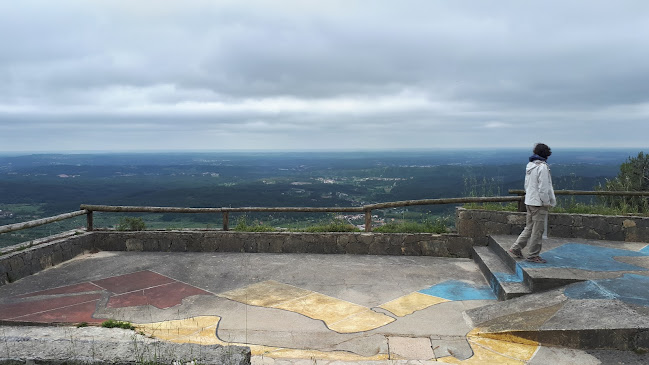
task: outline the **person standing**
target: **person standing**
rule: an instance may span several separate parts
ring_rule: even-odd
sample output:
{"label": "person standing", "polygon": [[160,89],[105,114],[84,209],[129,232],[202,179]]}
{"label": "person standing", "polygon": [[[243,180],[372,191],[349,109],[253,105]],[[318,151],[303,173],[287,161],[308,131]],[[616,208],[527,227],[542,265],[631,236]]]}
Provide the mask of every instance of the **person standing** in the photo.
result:
{"label": "person standing", "polygon": [[529,245],[529,254],[526,260],[535,263],[544,263],[548,262],[539,255],[542,247],[542,237],[544,230],[544,224],[549,212],[549,208],[556,205],[556,199],[553,188],[549,166],[547,164],[548,157],[552,154],[551,149],[545,144],[539,143],[534,146],[533,154],[529,159],[526,169],[525,184],[526,226],[515,242],[509,250],[509,253],[516,258],[524,258],[522,249]]}

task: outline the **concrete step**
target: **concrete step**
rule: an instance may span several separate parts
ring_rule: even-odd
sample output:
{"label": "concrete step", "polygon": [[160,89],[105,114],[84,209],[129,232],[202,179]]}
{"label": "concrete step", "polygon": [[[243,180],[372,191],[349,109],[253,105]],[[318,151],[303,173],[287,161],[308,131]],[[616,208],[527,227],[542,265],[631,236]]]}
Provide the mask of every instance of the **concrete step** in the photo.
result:
{"label": "concrete step", "polygon": [[524,281],[523,273],[520,266],[516,266],[514,270],[494,251],[492,247],[476,246],[474,249],[474,260],[478,265],[499,300],[506,300],[532,293],[532,291]]}
{"label": "concrete step", "polygon": [[[534,292],[538,292],[558,288],[573,283],[589,279],[587,271],[582,275],[576,275],[574,268],[553,265],[552,261],[547,264],[539,264],[527,262],[525,259],[518,259],[511,256],[507,251],[515,241],[517,236],[490,236],[488,246],[504,263],[509,269],[517,273],[517,276],[521,277],[524,284]],[[574,239],[554,239],[548,240],[544,239],[541,255],[549,249],[559,246],[568,242],[574,241]]]}

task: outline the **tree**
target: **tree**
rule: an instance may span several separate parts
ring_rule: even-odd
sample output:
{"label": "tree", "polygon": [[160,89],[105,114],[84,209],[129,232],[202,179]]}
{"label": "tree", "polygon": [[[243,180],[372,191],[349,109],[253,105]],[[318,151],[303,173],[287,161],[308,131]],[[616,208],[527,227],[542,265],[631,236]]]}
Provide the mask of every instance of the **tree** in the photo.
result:
{"label": "tree", "polygon": [[[649,191],[649,154],[645,154],[640,151],[637,157],[629,157],[620,167],[620,172],[616,178],[606,181],[605,185],[602,190],[613,191]],[[608,205],[626,211],[649,212],[648,197],[618,197],[612,196],[603,198]]]}

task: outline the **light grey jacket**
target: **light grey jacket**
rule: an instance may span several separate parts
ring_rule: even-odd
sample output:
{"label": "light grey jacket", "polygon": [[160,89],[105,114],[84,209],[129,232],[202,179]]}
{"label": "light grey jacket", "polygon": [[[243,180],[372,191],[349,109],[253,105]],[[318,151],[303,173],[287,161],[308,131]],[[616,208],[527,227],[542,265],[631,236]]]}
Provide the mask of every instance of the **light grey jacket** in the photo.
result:
{"label": "light grey jacket", "polygon": [[525,188],[526,193],[525,198],[525,204],[533,206],[556,206],[556,199],[553,188],[549,167],[545,161],[536,160],[528,163],[526,167]]}

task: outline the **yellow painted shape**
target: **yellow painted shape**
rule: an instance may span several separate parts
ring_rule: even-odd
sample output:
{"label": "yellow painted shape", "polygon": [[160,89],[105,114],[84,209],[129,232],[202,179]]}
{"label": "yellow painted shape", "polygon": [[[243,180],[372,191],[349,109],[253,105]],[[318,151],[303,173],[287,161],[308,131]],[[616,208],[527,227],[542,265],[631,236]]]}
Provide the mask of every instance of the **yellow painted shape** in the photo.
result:
{"label": "yellow painted shape", "polygon": [[367,331],[381,327],[395,321],[395,319],[383,314],[375,312],[369,309],[364,309],[364,310],[345,318],[339,322],[331,323],[327,323],[328,328],[339,333],[351,333]]}
{"label": "yellow painted shape", "polygon": [[[279,358],[304,359],[311,359],[335,361],[353,362],[364,361],[374,361],[389,360],[389,354],[379,354],[369,357],[360,356],[350,352],[336,351],[328,352],[313,350],[309,350],[289,349],[284,348],[263,354],[264,357]],[[253,354],[254,356],[258,356],[262,354]]]}
{"label": "yellow painted shape", "polygon": [[492,333],[488,332],[481,328],[475,328],[467,334],[467,337],[470,341],[472,338],[487,338],[501,341],[505,342],[521,344],[533,346],[537,346],[540,344],[538,342],[517,336],[509,332],[501,332],[503,333],[496,332]]}
{"label": "yellow painted shape", "polygon": [[368,310],[368,308],[360,305],[355,304],[331,297],[318,293],[312,292],[311,294],[297,299],[272,306],[272,308],[282,309],[302,314],[308,317],[315,319],[322,320],[326,323],[333,323],[338,322],[351,315],[364,310]]}
{"label": "yellow painted shape", "polygon": [[286,310],[300,314],[316,320],[322,320],[330,330],[342,333],[349,333],[366,331],[378,328],[395,320],[391,317],[373,311],[366,307],[318,293],[274,281],[266,281],[217,295],[249,305]]}
{"label": "yellow painted shape", "polygon": [[[207,345],[211,344],[245,346],[250,347],[252,355],[273,358],[315,359],[335,361],[376,361],[389,359],[389,354],[379,354],[369,357],[365,357],[348,352],[340,351],[324,352],[326,351],[292,349],[241,343],[231,343],[220,340],[216,335],[216,329],[220,320],[219,316],[201,316],[185,319],[135,325],[137,330],[160,339],[178,343],[193,343]],[[508,340],[517,337],[512,335],[482,333],[480,328],[476,328],[467,335],[470,344],[474,352],[473,357],[463,361],[457,359],[451,356],[437,359],[439,363],[477,365],[491,364],[508,365],[523,365],[530,360],[539,344],[531,340],[531,344],[519,343],[525,339],[518,338],[518,342],[512,342]],[[355,316],[363,316],[366,311],[361,311],[350,317],[343,318],[341,324],[351,322]],[[482,336],[501,335],[504,340],[500,340]]]}
{"label": "yellow painted shape", "polygon": [[280,303],[296,299],[313,293],[312,291],[281,283],[271,280],[250,285],[246,287],[218,294],[218,296],[233,300],[245,304],[263,307],[271,307]]}
{"label": "yellow painted shape", "polygon": [[184,338],[207,330],[212,333],[212,337],[217,338],[215,333],[220,317],[216,316],[200,316],[187,319],[141,324],[135,325],[138,330],[161,339],[172,341],[179,338]]}
{"label": "yellow painted shape", "polygon": [[274,358],[295,358],[299,359],[314,358],[325,360],[352,361],[369,361],[388,360],[389,354],[379,354],[369,357],[365,357],[348,352],[338,351],[327,352],[314,350],[291,349],[274,347],[250,344],[226,342],[219,339],[216,335],[216,329],[221,317],[216,316],[200,316],[191,318],[179,320],[174,320],[143,324],[135,324],[137,330],[160,339],[176,343],[192,343],[204,345],[209,345],[216,344],[226,346],[226,345],[245,346],[250,347],[252,356],[264,356]]}
{"label": "yellow painted shape", "polygon": [[486,348],[492,351],[505,356],[520,360],[524,362],[530,360],[539,346],[515,343],[485,338],[474,337],[468,340],[472,345],[475,344]]}
{"label": "yellow painted shape", "polygon": [[402,317],[437,304],[450,301],[446,299],[428,295],[417,292],[413,292],[413,293],[400,297],[383,304],[378,307],[388,311],[400,317]]}
{"label": "yellow painted shape", "polygon": [[507,357],[478,346],[472,346],[474,354],[471,358],[464,360],[459,360],[451,356],[444,357],[436,359],[438,362],[450,364],[475,365],[525,365],[525,362]]}
{"label": "yellow painted shape", "polygon": [[475,328],[467,334],[467,338],[474,353],[472,357],[463,361],[457,359],[451,356],[447,357],[439,358],[438,361],[452,364],[464,364],[468,365],[489,364],[523,365],[532,358],[539,345],[537,342],[521,338],[511,334],[499,333],[487,333],[481,328]]}

